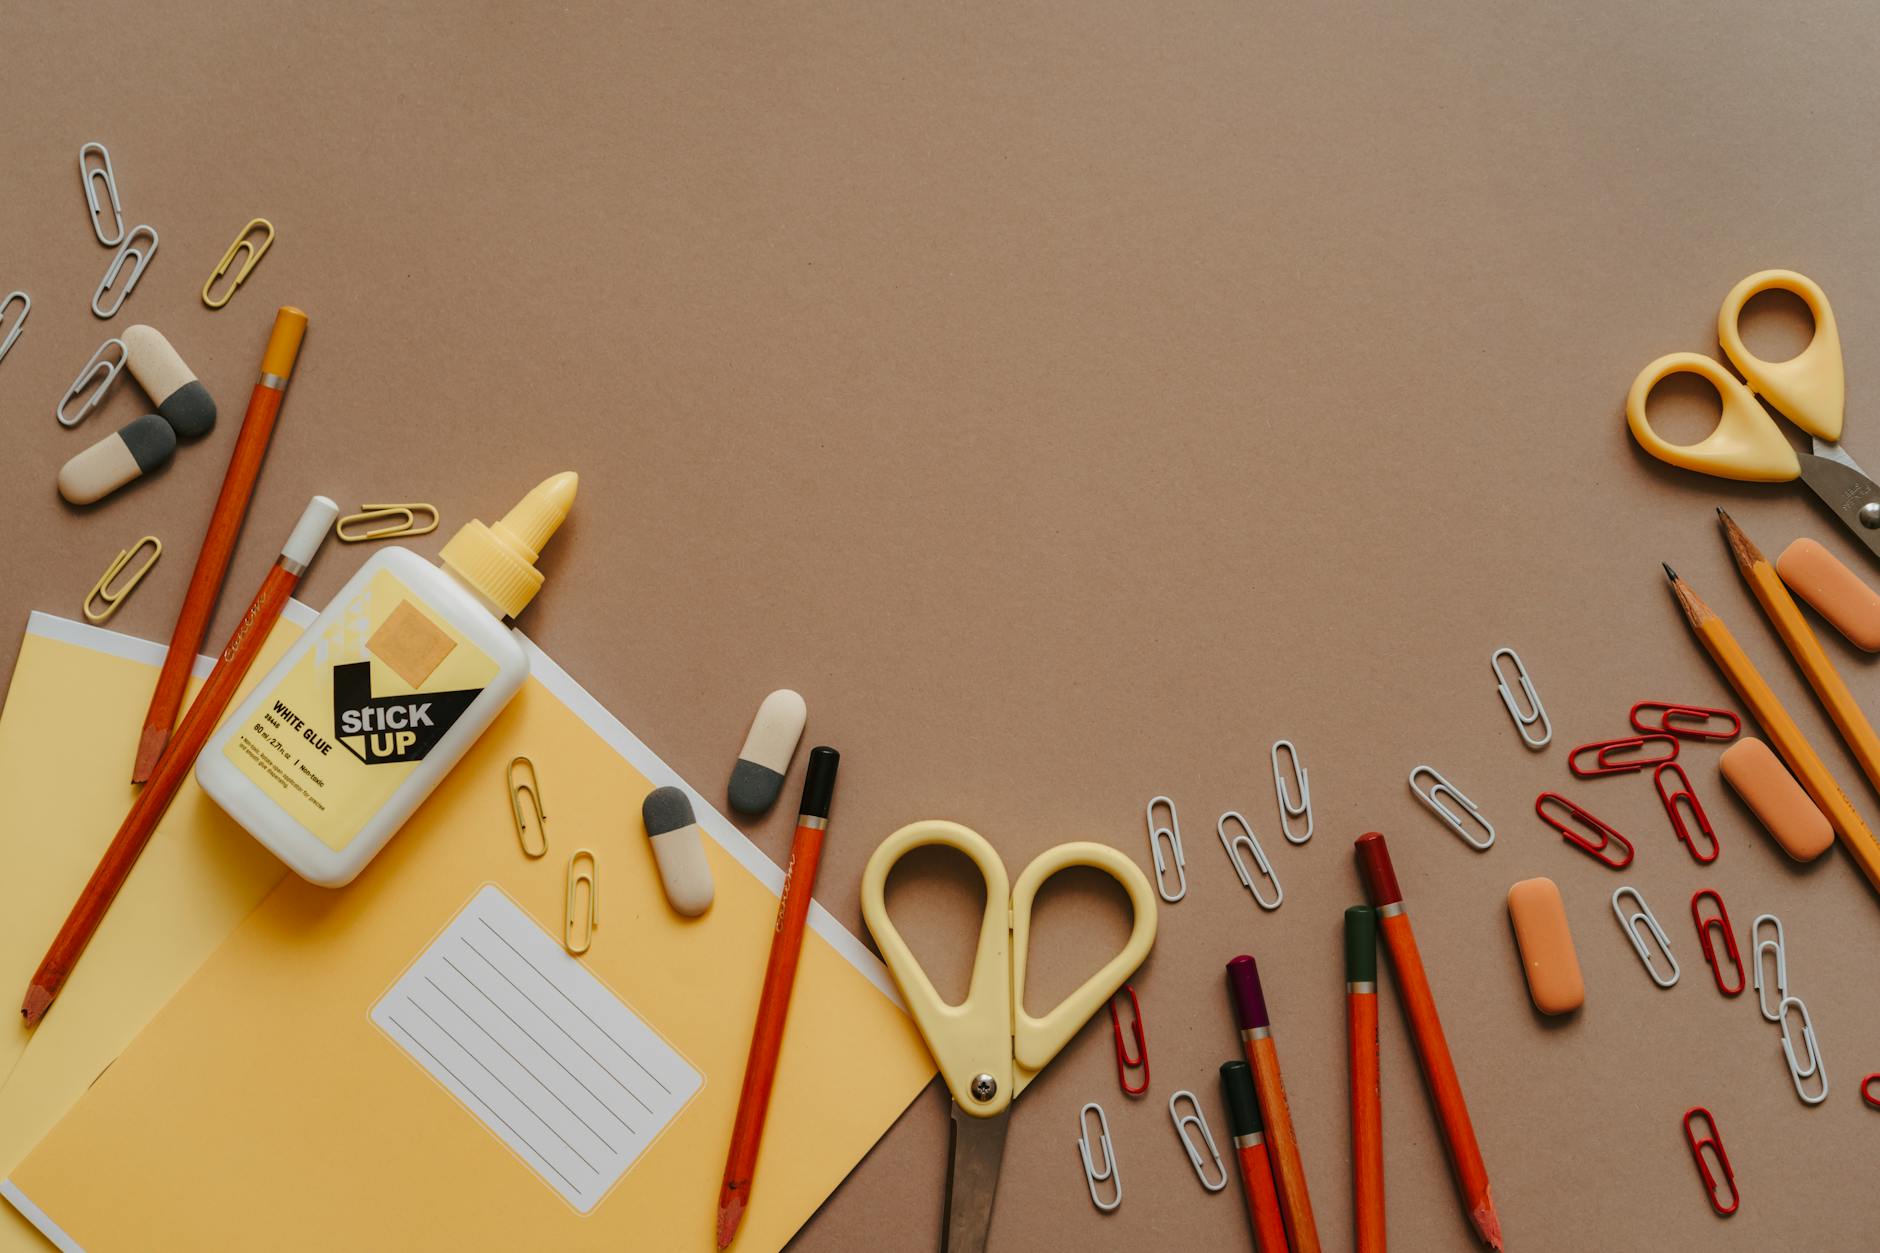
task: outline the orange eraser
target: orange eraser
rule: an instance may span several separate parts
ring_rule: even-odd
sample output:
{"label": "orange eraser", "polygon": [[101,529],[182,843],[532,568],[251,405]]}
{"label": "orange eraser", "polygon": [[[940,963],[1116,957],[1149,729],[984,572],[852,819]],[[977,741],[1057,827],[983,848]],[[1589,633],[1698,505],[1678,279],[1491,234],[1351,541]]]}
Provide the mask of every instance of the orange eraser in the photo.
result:
{"label": "orange eraser", "polygon": [[1824,853],[1833,843],[1833,829],[1825,816],[1767,745],[1757,738],[1745,737],[1724,751],[1719,758],[1720,773],[1787,854],[1795,860],[1810,861]]}
{"label": "orange eraser", "polygon": [[1540,877],[1517,882],[1508,892],[1508,908],[1533,1003],[1543,1013],[1553,1015],[1575,1010],[1584,1003],[1584,985],[1560,890],[1551,879]]}
{"label": "orange eraser", "polygon": [[1857,647],[1869,652],[1880,651],[1880,595],[1817,541],[1803,538],[1790,543],[1777,560],[1776,569],[1784,583]]}

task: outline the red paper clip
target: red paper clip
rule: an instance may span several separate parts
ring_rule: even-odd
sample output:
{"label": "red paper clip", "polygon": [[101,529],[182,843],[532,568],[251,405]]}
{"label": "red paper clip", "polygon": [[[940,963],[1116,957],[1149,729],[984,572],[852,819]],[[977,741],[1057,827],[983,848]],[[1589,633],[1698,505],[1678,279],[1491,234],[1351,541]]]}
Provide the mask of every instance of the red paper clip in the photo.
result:
{"label": "red paper clip", "polygon": [[[1638,736],[1583,744],[1571,750],[1568,759],[1569,768],[1575,776],[1583,778],[1636,771],[1677,759],[1679,746],[1677,739],[1670,735],[1654,733]],[[1654,742],[1668,746],[1669,751],[1661,756],[1614,760],[1614,756],[1627,750],[1641,749]],[[1595,752],[1595,764],[1589,768],[1582,768],[1577,759],[1589,750]]]}
{"label": "red paper clip", "polygon": [[[1698,931],[1704,957],[1713,970],[1713,976],[1720,992],[1727,997],[1733,997],[1743,993],[1745,986],[1745,974],[1729,917],[1721,897],[1714,889],[1702,889],[1694,894],[1691,901],[1691,912]],[[1725,948],[1731,963],[1736,966],[1737,982],[1733,989],[1726,984],[1724,971],[1715,951],[1713,935],[1717,930],[1722,932]],[[1717,916],[1706,919],[1702,914],[1699,903],[1707,897],[1716,904]]]}
{"label": "red paper clip", "polygon": [[[1684,1115],[1683,1124],[1685,1135],[1708,1195],[1709,1202],[1718,1215],[1728,1217],[1736,1212],[1740,1202],[1740,1195],[1735,1184],[1733,1171],[1712,1115],[1705,1107],[1693,1107]],[[1721,1202],[1718,1182],[1702,1151],[1707,1147],[1712,1150],[1723,1173],[1723,1182],[1729,1189],[1730,1202],[1727,1207]],[[1700,1140],[1692,1128],[1693,1118],[1701,1114],[1709,1130]]]}
{"label": "red paper clip", "polygon": [[[1537,797],[1535,809],[1540,818],[1559,833],[1568,841],[1611,868],[1622,869],[1630,864],[1634,855],[1633,845],[1620,833],[1605,822],[1558,793],[1546,792]],[[1591,828],[1598,837],[1597,843],[1549,815],[1544,807],[1549,800],[1567,809],[1572,816]],[[1615,843],[1624,850],[1622,858],[1615,860],[1605,855],[1608,847]]]}
{"label": "red paper clip", "polygon": [[[1132,986],[1126,984],[1119,995],[1127,994],[1132,1008],[1134,1021],[1131,1026],[1136,1048],[1136,1058],[1129,1057],[1122,1024],[1114,997],[1109,1004],[1109,1012],[1112,1019],[1119,1083],[1124,1093],[1131,1096],[1140,1096],[1148,1090],[1150,1079],[1145,1033],[1139,1002]],[[1130,1087],[1128,1070],[1139,1067],[1143,1073],[1140,1087]]]}
{"label": "red paper clip", "polygon": [[[1738,715],[1731,710],[1662,702],[1640,702],[1631,707],[1630,724],[1641,733],[1666,733],[1682,739],[1721,741],[1734,738],[1740,731],[1741,724]],[[1641,711],[1659,711],[1656,722],[1641,717]],[[1728,719],[1728,729],[1709,726],[1712,722]]]}
{"label": "red paper clip", "polygon": [[[1690,782],[1682,767],[1673,761],[1659,764],[1654,773],[1654,783],[1677,837],[1701,865],[1715,861],[1720,851],[1720,846],[1705,812],[1691,788]],[[1700,832],[1708,839],[1710,847],[1707,855],[1697,849],[1679,801],[1686,802]],[[1668,791],[1665,784],[1667,772],[1675,776],[1678,785],[1676,791]]]}
{"label": "red paper clip", "polygon": [[1880,1083],[1880,1071],[1867,1076],[1863,1081],[1860,1090],[1863,1101],[1875,1109],[1880,1109],[1880,1092],[1875,1091],[1875,1085]]}

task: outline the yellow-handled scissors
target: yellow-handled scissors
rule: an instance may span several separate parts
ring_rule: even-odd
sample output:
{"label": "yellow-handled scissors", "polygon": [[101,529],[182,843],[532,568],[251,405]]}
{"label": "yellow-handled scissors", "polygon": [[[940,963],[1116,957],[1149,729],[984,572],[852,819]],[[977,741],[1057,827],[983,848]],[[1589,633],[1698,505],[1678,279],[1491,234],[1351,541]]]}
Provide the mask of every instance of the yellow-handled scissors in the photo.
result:
{"label": "yellow-handled scissors", "polygon": [[[1011,883],[999,854],[984,837],[957,823],[931,820],[913,823],[891,834],[869,859],[862,881],[862,912],[884,960],[953,1097],[953,1132],[942,1243],[948,1253],[976,1253],[986,1245],[1012,1101],[1142,963],[1154,941],[1157,906],[1147,878],[1134,862],[1112,847],[1094,842],[1067,843],[1044,851]],[[1043,1018],[1034,1018],[1023,1008],[1031,907],[1042,884],[1060,870],[1087,866],[1111,875],[1126,891],[1134,911],[1131,933],[1121,951]],[[884,887],[892,867],[910,851],[935,844],[958,850],[974,862],[985,882],[986,900],[968,994],[957,1006],[944,1002],[887,915]]]}
{"label": "yellow-handled scissors", "polygon": [[[1747,382],[1741,382],[1712,358],[1689,352],[1666,355],[1646,366],[1631,385],[1626,407],[1628,424],[1635,439],[1651,455],[1670,464],[1719,477],[1756,482],[1790,482],[1800,477],[1874,554],[1880,557],[1880,488],[1839,444],[1844,425],[1845,381],[1842,348],[1833,312],[1821,287],[1806,276],[1787,270],[1765,270],[1743,279],[1726,295],[1718,317],[1718,338],[1728,358]],[[1740,336],[1739,323],[1744,305],[1755,296],[1771,289],[1790,292],[1805,301],[1816,324],[1812,341],[1799,355],[1787,361],[1769,362],[1752,355]],[[1693,445],[1670,444],[1653,430],[1646,411],[1648,395],[1661,380],[1683,372],[1705,378],[1720,393],[1721,419],[1709,436]],[[1813,438],[1812,454],[1797,454],[1757,398],[1757,394]]]}

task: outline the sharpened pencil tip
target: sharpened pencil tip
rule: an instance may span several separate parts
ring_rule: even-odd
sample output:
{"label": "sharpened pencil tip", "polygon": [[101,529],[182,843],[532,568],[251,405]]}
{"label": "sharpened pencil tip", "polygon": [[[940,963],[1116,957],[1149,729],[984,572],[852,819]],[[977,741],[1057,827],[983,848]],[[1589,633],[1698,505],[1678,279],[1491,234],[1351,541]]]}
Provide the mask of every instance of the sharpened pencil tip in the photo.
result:
{"label": "sharpened pencil tip", "polygon": [[53,1000],[52,994],[44,987],[34,983],[29,989],[22,1005],[21,1014],[26,1026],[34,1028],[43,1017]]}
{"label": "sharpened pencil tip", "polygon": [[1667,563],[1660,562],[1670,579],[1674,582],[1678,580],[1678,576],[1673,568]]}
{"label": "sharpened pencil tip", "polygon": [[722,1202],[718,1214],[716,1239],[717,1247],[721,1251],[727,1249],[733,1242],[745,1209],[745,1200],[741,1197],[735,1196]]}

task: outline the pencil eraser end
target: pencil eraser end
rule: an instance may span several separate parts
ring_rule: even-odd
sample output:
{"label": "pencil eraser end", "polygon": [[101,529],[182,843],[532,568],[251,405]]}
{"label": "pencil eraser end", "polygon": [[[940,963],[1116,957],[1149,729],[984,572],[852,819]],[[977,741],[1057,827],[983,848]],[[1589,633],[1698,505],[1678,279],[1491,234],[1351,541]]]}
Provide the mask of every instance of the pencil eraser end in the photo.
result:
{"label": "pencil eraser end", "polygon": [[1763,740],[1747,736],[1725,750],[1718,759],[1720,773],[1787,855],[1796,861],[1812,861],[1827,851],[1835,839],[1831,823]]}
{"label": "pencil eraser end", "polygon": [[1880,595],[1819,542],[1804,538],[1792,542],[1776,560],[1776,569],[1783,582],[1856,646],[1870,653],[1880,651]]}
{"label": "pencil eraser end", "polygon": [[261,372],[285,380],[291,376],[308,324],[308,318],[304,311],[292,306],[282,306],[278,310],[263,356]]}
{"label": "pencil eraser end", "polygon": [[1371,906],[1378,908],[1401,902],[1402,898],[1384,836],[1378,832],[1369,832],[1357,838],[1355,845],[1360,871]]}
{"label": "pencil eraser end", "polygon": [[1267,1027],[1269,1020],[1256,960],[1250,955],[1241,955],[1229,960],[1226,968],[1236,1015],[1237,1027],[1243,1031]]}

